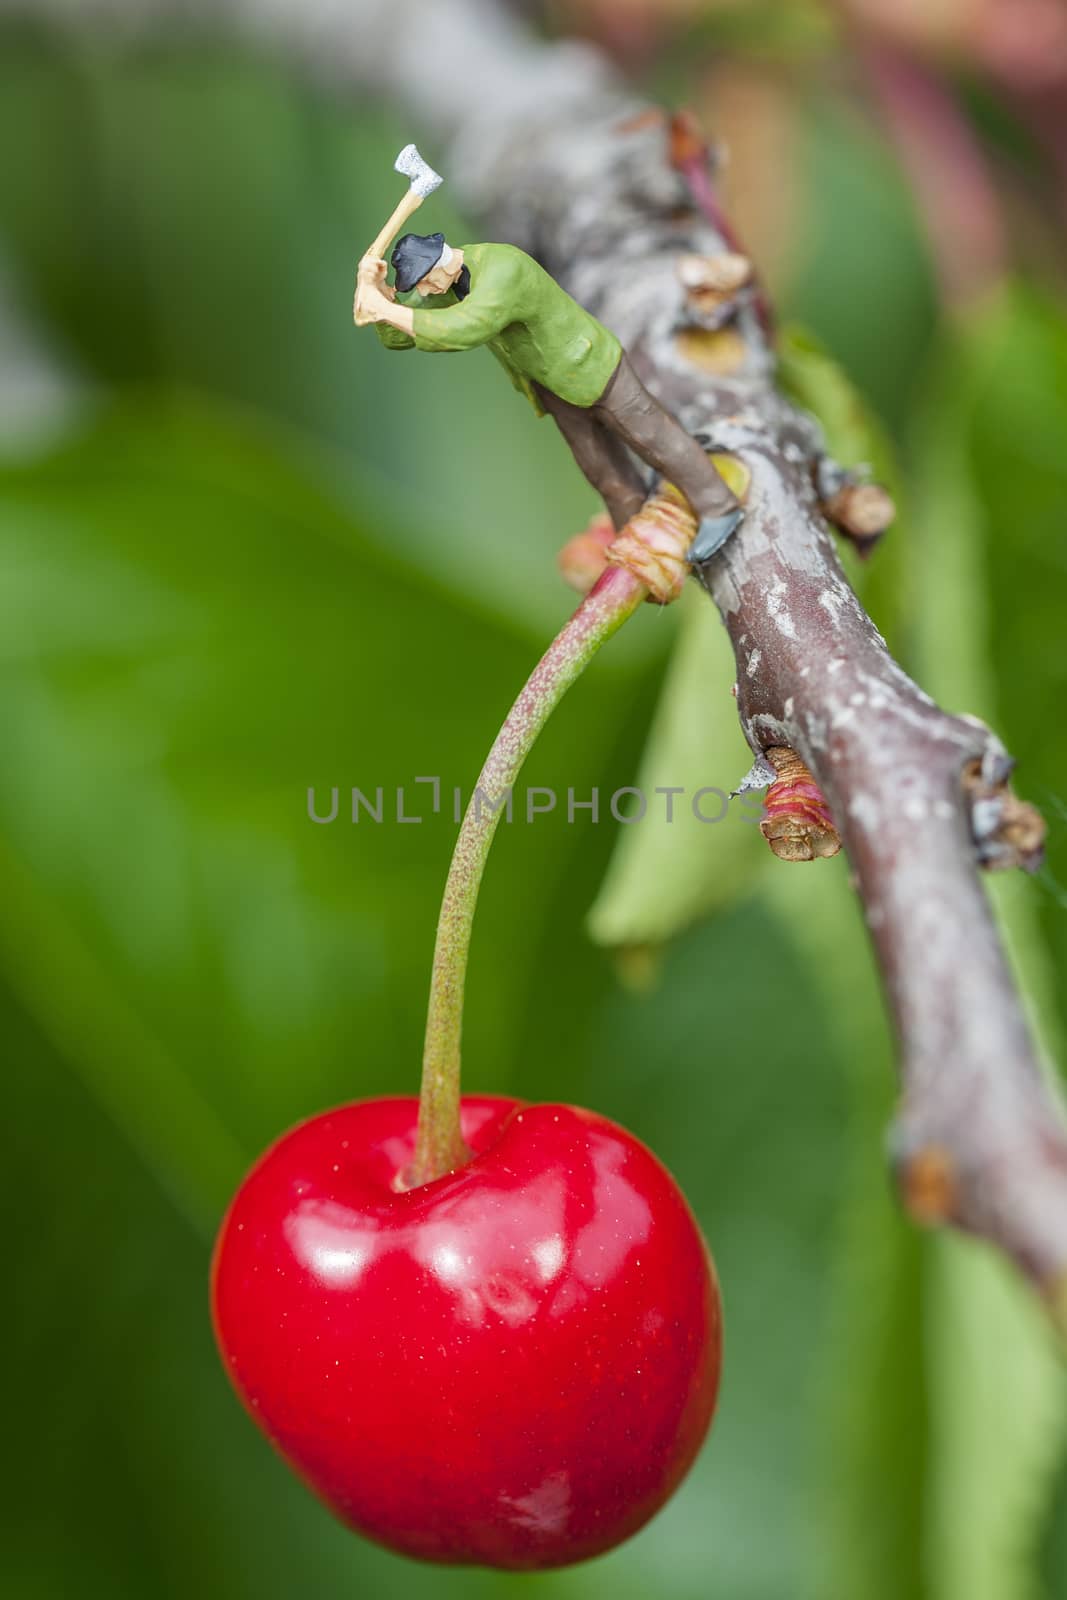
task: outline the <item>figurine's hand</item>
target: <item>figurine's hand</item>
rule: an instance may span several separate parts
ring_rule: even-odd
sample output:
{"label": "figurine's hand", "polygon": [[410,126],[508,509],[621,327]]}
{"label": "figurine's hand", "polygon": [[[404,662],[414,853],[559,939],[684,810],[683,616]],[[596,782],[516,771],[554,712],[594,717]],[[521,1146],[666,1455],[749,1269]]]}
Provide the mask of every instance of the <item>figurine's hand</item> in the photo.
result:
{"label": "figurine's hand", "polygon": [[386,290],[387,263],[383,258],[366,254],[359,262],[357,281],[358,285],[368,289],[375,288],[382,290]]}
{"label": "figurine's hand", "polygon": [[364,326],[385,320],[393,299],[374,286],[366,286],[361,283],[357,285],[354,303],[354,320],[357,326]]}
{"label": "figurine's hand", "polygon": [[[386,282],[387,264],[383,258],[367,255],[360,260],[357,276],[357,284],[353,310],[355,323],[360,326],[381,320],[381,305],[383,301],[390,304],[395,302],[396,290]],[[377,304],[378,314],[372,314]]]}

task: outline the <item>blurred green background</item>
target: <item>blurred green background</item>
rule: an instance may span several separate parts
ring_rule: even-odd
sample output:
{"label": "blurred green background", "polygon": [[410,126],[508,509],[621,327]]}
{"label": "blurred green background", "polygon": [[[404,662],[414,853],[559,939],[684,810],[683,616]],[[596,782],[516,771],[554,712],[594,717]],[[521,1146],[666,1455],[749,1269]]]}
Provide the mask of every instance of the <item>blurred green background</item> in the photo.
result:
{"label": "blurred green background", "polygon": [[[464,1057],[470,1087],[588,1103],[628,1124],[681,1180],[712,1244],[724,1285],[728,1356],[719,1416],[699,1464],[671,1506],[624,1550],[585,1567],[533,1579],[416,1567],[347,1535],[287,1473],[236,1405],[211,1346],[205,1279],[214,1226],[246,1163],[290,1122],[339,1100],[416,1087],[435,912],[455,831],[447,811],[416,826],[346,822],[343,793],[435,775],[468,789],[502,714],[570,604],[553,557],[593,504],[550,424],[537,426],[486,355],[448,363],[397,361],[349,322],[355,258],[393,201],[392,155],[418,131],[382,104],[316,94],[285,61],[204,36],[123,53],[92,31],[70,38],[31,24],[0,28],[0,1024],[7,1094],[1,1172],[11,1260],[0,1340],[9,1478],[1,1507],[0,1586],[17,1600],[539,1595],[546,1600],[1048,1600],[1067,1595],[1067,1395],[1060,1363],[1029,1294],[981,1246],[920,1236],[899,1219],[884,1170],[883,1134],[893,1102],[891,1045],[843,859],[799,869],[773,861],[739,814],[715,828],[631,826],[562,818],[500,829],[475,935]],[[853,459],[898,456],[907,515],[857,581],[909,670],[952,707],[990,717],[1020,760],[1019,788],[1050,820],[1049,864],[1038,878],[992,885],[1042,1038],[1057,1053],[1067,939],[1067,588],[1066,33],[1044,0],[965,0],[939,6],[558,2],[543,25],[596,38],[649,93],[695,106],[731,150],[724,190],[784,318],[804,322],[828,352],[803,368],[838,446]],[[646,608],[565,703],[531,760],[524,781],[587,793],[642,781],[732,788],[748,764],[729,693],[732,667],[710,609],[694,594],[676,617]],[[342,788],[341,820],[316,828],[305,812],[308,786]],[[439,200],[435,225],[466,228]]]}

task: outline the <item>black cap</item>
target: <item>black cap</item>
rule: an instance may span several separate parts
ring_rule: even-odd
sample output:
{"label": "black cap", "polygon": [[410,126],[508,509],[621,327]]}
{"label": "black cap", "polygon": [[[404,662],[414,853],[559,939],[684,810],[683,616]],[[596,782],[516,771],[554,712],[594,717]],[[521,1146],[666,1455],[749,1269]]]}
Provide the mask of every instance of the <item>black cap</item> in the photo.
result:
{"label": "black cap", "polygon": [[395,271],[397,289],[401,292],[407,292],[413,289],[437,263],[442,254],[445,243],[445,235],[439,232],[426,236],[407,234],[400,239],[392,252],[391,261]]}

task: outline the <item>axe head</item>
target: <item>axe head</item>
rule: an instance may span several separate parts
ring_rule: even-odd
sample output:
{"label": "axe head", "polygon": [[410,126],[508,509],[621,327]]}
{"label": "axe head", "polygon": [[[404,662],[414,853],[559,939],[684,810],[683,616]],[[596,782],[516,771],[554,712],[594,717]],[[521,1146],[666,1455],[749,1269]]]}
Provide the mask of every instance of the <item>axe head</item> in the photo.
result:
{"label": "axe head", "polygon": [[420,155],[415,144],[409,144],[400,152],[394,164],[394,169],[411,180],[411,188],[420,198],[424,198],[433,192],[442,184],[443,180]]}

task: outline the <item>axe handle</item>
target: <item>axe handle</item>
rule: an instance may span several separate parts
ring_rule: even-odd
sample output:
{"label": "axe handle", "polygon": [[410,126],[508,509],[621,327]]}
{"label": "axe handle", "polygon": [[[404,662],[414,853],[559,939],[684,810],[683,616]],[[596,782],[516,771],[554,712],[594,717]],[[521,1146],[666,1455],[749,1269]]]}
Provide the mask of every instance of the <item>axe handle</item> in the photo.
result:
{"label": "axe handle", "polygon": [[385,250],[410,216],[421,206],[423,197],[417,194],[412,186],[406,193],[383,228],[365,254],[381,258]]}

